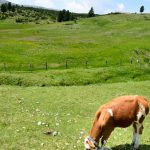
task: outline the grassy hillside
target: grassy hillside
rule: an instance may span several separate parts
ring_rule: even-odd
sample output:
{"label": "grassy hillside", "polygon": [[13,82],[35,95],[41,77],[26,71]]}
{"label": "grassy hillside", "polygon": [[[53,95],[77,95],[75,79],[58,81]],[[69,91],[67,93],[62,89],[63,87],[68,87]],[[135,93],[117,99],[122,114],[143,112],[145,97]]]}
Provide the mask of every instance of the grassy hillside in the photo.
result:
{"label": "grassy hillside", "polygon": [[[1,149],[19,149],[24,150],[31,149],[42,150],[40,149],[49,150],[75,150],[83,150],[83,143],[84,137],[88,135],[91,125],[94,114],[99,106],[107,102],[111,99],[118,96],[123,95],[129,94],[134,95],[143,95],[148,98],[150,98],[150,81],[145,81],[143,82],[135,82],[107,84],[103,84],[100,86],[95,85],[89,86],[81,86],[59,87],[46,87],[42,88],[38,87],[20,87],[0,86],[0,127],[0,137]],[[111,147],[114,150],[131,150],[130,144],[132,139],[132,127],[131,127],[127,129],[116,129],[113,133],[109,139],[107,146]],[[143,134],[141,138],[141,150],[150,150],[150,132],[149,128],[150,120],[150,116],[148,116],[144,123],[144,130]],[[55,136],[43,134],[47,131],[55,132]]]}
{"label": "grassy hillside", "polygon": [[78,67],[82,65],[80,62],[87,60],[90,62],[90,67],[96,67],[103,66],[106,60],[113,65],[115,65],[121,61],[124,64],[129,64],[131,56],[135,60],[140,59],[142,64],[145,59],[146,62],[149,58],[150,53],[149,46],[150,48],[149,37],[150,33],[149,29],[150,21],[150,15],[124,14],[120,15],[109,15],[88,19],[81,19],[76,23],[72,22],[64,23],[53,23],[49,25],[18,24],[11,23],[3,21],[0,22],[0,56],[1,54],[0,63],[6,62],[11,65],[23,63],[24,64],[32,63],[36,65],[37,64],[41,64],[46,62],[47,60],[49,64],[54,64],[54,68],[61,67],[66,59],[76,62]]}
{"label": "grassy hillside", "polygon": [[[145,75],[144,80],[149,79],[148,74],[149,76],[150,70],[150,32],[149,28],[150,24],[150,14],[144,14],[143,15],[137,14],[111,14],[88,19],[81,19],[76,22],[55,23],[39,25],[31,24],[16,24],[9,20],[0,22],[0,70],[3,71],[40,71],[40,70],[44,71],[46,67],[46,63],[49,70],[53,69],[58,70],[63,74],[62,69],[74,69],[78,71],[71,70],[75,76],[80,78],[80,73],[76,73],[83,69],[88,69],[89,74],[91,74],[93,68],[100,68],[100,70],[108,70],[107,74],[111,74],[111,67],[117,68],[118,67],[122,68],[122,71],[127,75],[132,76],[127,68],[133,69],[132,73],[139,72],[137,76]],[[96,71],[101,74],[101,71]],[[54,79],[56,74],[51,74],[54,75]],[[144,71],[140,71],[141,68]],[[120,75],[121,78],[124,75]],[[94,76],[91,77],[93,80]]]}
{"label": "grassy hillside", "polygon": [[[6,0],[6,3],[2,2],[4,6],[2,6],[6,8],[5,12],[3,9],[0,9],[0,20],[10,20],[10,18],[13,22],[20,23],[28,23],[43,24],[48,24],[52,22],[56,22],[59,14],[60,10],[48,9],[40,7],[29,6],[17,5],[13,3],[13,4],[9,2],[9,4]],[[75,13],[71,13],[70,11],[70,18],[67,19],[70,20],[74,20],[78,18],[79,17],[83,18],[87,17],[87,14]],[[1,3],[0,1],[0,5],[1,7]],[[72,15],[72,19],[71,17]]]}

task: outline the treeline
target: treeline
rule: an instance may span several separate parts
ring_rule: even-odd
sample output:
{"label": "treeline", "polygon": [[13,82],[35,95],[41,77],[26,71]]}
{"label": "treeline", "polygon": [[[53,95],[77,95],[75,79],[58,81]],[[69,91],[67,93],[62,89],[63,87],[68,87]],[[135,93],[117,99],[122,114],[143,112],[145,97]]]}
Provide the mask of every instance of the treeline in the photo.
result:
{"label": "treeline", "polygon": [[0,7],[0,19],[3,20],[9,18],[14,17],[15,21],[18,23],[24,23],[31,22],[40,23],[42,21],[46,21],[48,23],[52,21],[55,22],[58,15],[58,11],[54,10],[50,10],[36,7],[23,6],[11,4],[11,2],[3,4]]}
{"label": "treeline", "polygon": [[64,8],[63,10],[59,12],[57,19],[58,22],[68,21],[72,20],[70,21],[77,19],[75,15],[73,13],[69,12],[69,10],[66,11]]}
{"label": "treeline", "polygon": [[8,11],[16,12],[15,11],[15,5],[12,5],[10,1],[9,3],[5,3],[1,5],[0,9],[2,13],[4,13]]}
{"label": "treeline", "polygon": [[94,17],[95,16],[94,11],[94,10],[92,7],[88,14],[77,13],[73,13],[68,10],[62,9],[64,10],[59,11],[55,10],[44,9],[39,7],[33,7],[25,6],[15,5],[10,2],[8,3],[2,4],[0,7],[0,20],[7,19],[7,18],[11,18],[15,19],[16,23],[24,23],[33,22],[37,24],[38,24],[44,21],[45,22],[50,23],[51,21],[54,22],[59,21],[57,22],[69,21],[78,20],[76,19],[81,18]]}
{"label": "treeline", "polygon": [[[69,10],[62,9],[64,10],[60,11],[59,12],[57,19],[58,22],[68,21],[72,21],[77,19],[77,14],[69,12]],[[93,7],[91,7],[91,8],[88,13],[89,14],[84,14],[84,17],[95,17],[95,15]]]}

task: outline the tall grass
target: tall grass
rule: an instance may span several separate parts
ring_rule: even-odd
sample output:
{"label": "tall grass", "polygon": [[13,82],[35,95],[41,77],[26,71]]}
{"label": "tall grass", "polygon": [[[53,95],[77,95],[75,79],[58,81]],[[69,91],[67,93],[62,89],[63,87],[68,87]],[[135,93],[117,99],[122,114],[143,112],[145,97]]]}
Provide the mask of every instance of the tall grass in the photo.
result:
{"label": "tall grass", "polygon": [[114,67],[106,67],[85,69],[81,68],[67,69],[63,69],[57,70],[55,69],[48,71],[18,72],[7,72],[0,73],[0,85],[7,85],[28,86],[61,86],[82,85],[96,84],[105,83],[125,82],[132,81],[139,81],[150,80],[150,71],[149,67],[141,66],[136,66],[136,67],[131,65],[130,67],[126,66]]}

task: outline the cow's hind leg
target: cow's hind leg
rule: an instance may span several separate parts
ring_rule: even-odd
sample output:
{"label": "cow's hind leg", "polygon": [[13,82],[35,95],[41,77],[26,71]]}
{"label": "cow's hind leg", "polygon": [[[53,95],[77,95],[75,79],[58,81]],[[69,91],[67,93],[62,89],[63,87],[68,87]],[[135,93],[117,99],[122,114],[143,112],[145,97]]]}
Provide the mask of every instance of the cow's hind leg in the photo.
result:
{"label": "cow's hind leg", "polygon": [[134,123],[133,126],[133,134],[131,146],[132,145],[133,147],[136,141],[136,127]]}
{"label": "cow's hind leg", "polygon": [[139,148],[140,140],[140,134],[142,134],[143,129],[143,125],[140,123],[134,122],[133,127],[133,140],[132,141],[133,149],[136,150]]}

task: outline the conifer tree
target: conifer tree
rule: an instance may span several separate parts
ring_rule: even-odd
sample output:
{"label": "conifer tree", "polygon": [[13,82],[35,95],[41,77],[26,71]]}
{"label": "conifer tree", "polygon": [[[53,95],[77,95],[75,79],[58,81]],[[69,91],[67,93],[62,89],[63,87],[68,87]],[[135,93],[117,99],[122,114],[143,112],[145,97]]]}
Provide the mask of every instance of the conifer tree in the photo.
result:
{"label": "conifer tree", "polygon": [[65,19],[65,21],[69,21],[70,19],[70,13],[68,9],[66,12]]}
{"label": "conifer tree", "polygon": [[144,11],[144,6],[141,6],[140,9],[140,13],[143,13]]}
{"label": "conifer tree", "polygon": [[93,7],[92,6],[88,14],[88,17],[94,17],[95,16]]}
{"label": "conifer tree", "polygon": [[10,3],[9,1],[7,8],[8,6],[8,11],[11,11],[12,9],[11,1]]}
{"label": "conifer tree", "polygon": [[7,13],[7,5],[6,4],[2,4],[1,7],[1,12],[5,13],[6,11]]}
{"label": "conifer tree", "polygon": [[16,10],[14,4],[12,7],[12,12],[16,12],[14,11]]}
{"label": "conifer tree", "polygon": [[63,14],[61,10],[58,15],[57,20],[58,22],[62,22],[63,20]]}

